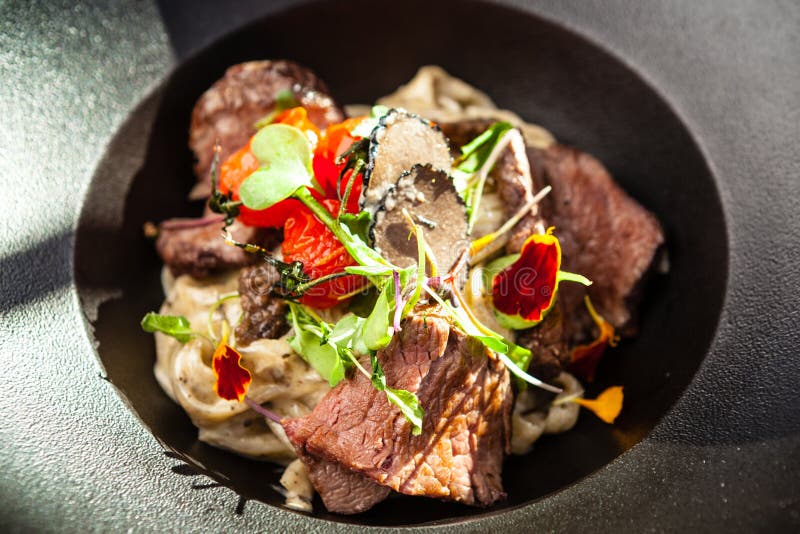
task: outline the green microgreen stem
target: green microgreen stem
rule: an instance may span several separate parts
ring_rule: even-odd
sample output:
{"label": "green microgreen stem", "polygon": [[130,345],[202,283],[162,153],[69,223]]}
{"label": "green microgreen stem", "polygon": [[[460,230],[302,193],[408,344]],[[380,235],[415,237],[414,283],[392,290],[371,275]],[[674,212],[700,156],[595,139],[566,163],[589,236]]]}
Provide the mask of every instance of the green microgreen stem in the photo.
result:
{"label": "green microgreen stem", "polygon": [[557,282],[565,281],[569,281],[579,283],[585,286],[589,286],[592,285],[592,281],[582,275],[559,270],[556,276]]}
{"label": "green microgreen stem", "polygon": [[223,303],[232,299],[237,298],[240,296],[237,292],[233,292],[222,296],[216,301],[211,306],[207,315],[207,329],[210,337],[216,340],[216,335],[213,328],[213,317],[216,312]]}
{"label": "green microgreen stem", "polygon": [[307,291],[312,288],[318,285],[334,279],[340,278],[345,276],[349,276],[349,273],[343,271],[339,271],[341,272],[332,273],[312,280],[308,282],[297,285],[294,289],[294,292],[303,295]]}
{"label": "green microgreen stem", "polygon": [[348,358],[364,376],[370,379],[372,375],[364,368],[355,356],[352,350],[344,349],[340,351],[345,354]]}
{"label": "green microgreen stem", "polygon": [[[451,291],[459,304],[458,308],[453,307],[425,284],[424,288],[428,294],[450,313],[457,325],[467,334],[480,338],[485,336],[500,342],[507,347],[510,347],[509,343],[499,334],[485,326],[474,316],[455,285],[450,285]],[[529,374],[522,369],[504,353],[495,350],[501,360],[510,372],[527,383],[557,394],[562,393],[562,389],[548,384]]]}
{"label": "green microgreen stem", "polygon": [[315,216],[329,228],[334,235],[342,244],[350,255],[361,265],[372,265],[377,264],[391,266],[391,264],[384,259],[376,252],[351,234],[347,228],[336,220],[327,210],[324,206],[317,201],[305,187],[301,187],[293,195],[310,209]]}
{"label": "green microgreen stem", "polygon": [[[340,196],[340,204],[338,214],[339,219],[346,211],[347,205],[351,194],[353,185],[358,175],[361,171],[364,165],[364,161],[360,159],[356,163],[349,178],[343,195]],[[347,170],[345,168],[339,178],[338,190],[341,190],[341,182],[342,176]]]}
{"label": "green microgreen stem", "polygon": [[511,139],[510,135],[513,130],[510,130],[503,134],[493,148],[485,162],[477,172],[478,180],[474,192],[471,196],[471,208],[468,220],[468,232],[471,232],[479,209],[485,184],[489,174],[503,150],[507,147]]}
{"label": "green microgreen stem", "polygon": [[[403,310],[403,317],[411,312],[416,305],[420,297],[426,274],[425,268],[426,266],[426,243],[423,231],[413,220],[405,208],[402,211],[402,213],[412,227],[417,239],[418,251],[417,279],[414,291],[410,297]],[[437,276],[434,272],[432,276]]]}
{"label": "green microgreen stem", "polygon": [[393,271],[394,286],[395,292],[395,310],[393,320],[393,328],[395,333],[401,331],[401,327],[400,323],[403,315],[404,303],[402,297],[402,289],[400,281],[400,277],[398,271]]}
{"label": "green microgreen stem", "polygon": [[570,402],[574,400],[583,396],[584,392],[583,390],[567,395],[558,397],[551,402],[551,406],[556,406]]}

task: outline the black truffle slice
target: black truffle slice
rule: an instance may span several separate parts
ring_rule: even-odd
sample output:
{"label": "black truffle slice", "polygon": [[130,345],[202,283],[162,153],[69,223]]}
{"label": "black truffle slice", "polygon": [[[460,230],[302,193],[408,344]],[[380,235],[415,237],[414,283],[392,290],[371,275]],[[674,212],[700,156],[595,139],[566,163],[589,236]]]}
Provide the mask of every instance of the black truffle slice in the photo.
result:
{"label": "black truffle slice", "polygon": [[361,209],[368,211],[374,216],[386,194],[397,181],[403,172],[410,170],[414,164],[430,164],[435,168],[449,171],[452,163],[447,140],[439,129],[420,117],[401,110],[391,109],[381,120],[370,136],[369,158],[364,176],[364,186],[360,202]]}
{"label": "black truffle slice", "polygon": [[401,177],[385,196],[376,214],[371,232],[375,248],[387,259],[399,267],[407,267],[418,262],[417,242],[409,223],[403,213],[403,209],[407,210],[414,222],[422,228],[427,243],[435,258],[438,271],[442,274],[450,269],[463,251],[468,247],[466,207],[448,174],[431,166],[417,164],[405,173]]}

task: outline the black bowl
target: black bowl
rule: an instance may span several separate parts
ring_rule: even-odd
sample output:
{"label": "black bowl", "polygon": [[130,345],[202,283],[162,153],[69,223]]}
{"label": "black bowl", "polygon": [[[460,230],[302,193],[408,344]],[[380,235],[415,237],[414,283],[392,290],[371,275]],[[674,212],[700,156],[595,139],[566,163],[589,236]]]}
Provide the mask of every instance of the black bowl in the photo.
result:
{"label": "black bowl", "polygon": [[[160,262],[142,232],[143,222],[199,213],[200,207],[184,200],[193,182],[192,157],[186,145],[190,112],[195,101],[232,63],[261,58],[289,58],[309,66],[325,79],[340,102],[370,102],[411,78],[419,65],[438,64],[490,94],[498,104],[548,128],[563,142],[588,151],[603,161],[623,187],[657,216],[665,227],[671,270],[648,286],[640,336],[608,354],[589,395],[615,383],[625,386],[625,407],[616,424],[609,427],[585,412],[573,432],[543,438],[529,456],[508,458],[503,475],[509,499],[487,510],[396,495],[363,515],[347,517],[331,515],[317,502],[316,517],[370,525],[406,525],[457,520],[497,512],[547,497],[603,467],[640,441],[680,397],[704,357],[716,329],[726,283],[728,252],[724,217],[710,169],[687,128],[655,89],[610,53],[595,44],[555,24],[516,10],[479,2],[407,2],[394,4],[391,18],[370,16],[369,1],[328,2],[291,9],[255,22],[225,37],[184,63],[134,111],[112,142],[93,180],[80,220],[75,247],[76,281],[108,378],[158,440],[199,472],[206,473],[248,498],[281,507],[283,499],[274,489],[282,470],[275,465],[247,460],[200,443],[186,414],[161,391],[153,377],[154,349],[152,336],[142,332],[137,324],[145,312],[159,308],[162,298],[159,282]],[[347,20],[349,26],[379,29],[380,38],[368,41],[356,31],[346,39],[337,20]]]}

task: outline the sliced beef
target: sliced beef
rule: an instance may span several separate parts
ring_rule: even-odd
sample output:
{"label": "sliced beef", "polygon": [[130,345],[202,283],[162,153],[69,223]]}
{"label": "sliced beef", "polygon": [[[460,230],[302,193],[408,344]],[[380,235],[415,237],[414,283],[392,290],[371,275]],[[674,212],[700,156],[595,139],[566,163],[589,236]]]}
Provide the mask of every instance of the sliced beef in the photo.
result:
{"label": "sliced beef", "polygon": [[[523,136],[519,130],[514,130],[509,136],[509,142],[496,161],[489,175],[503,204],[506,217],[512,217],[528,202],[541,187],[535,189]],[[465,120],[441,124],[441,129],[451,142],[451,149],[456,156],[460,154],[460,147],[468,143],[483,132],[496,121],[485,119],[469,119]],[[506,249],[509,254],[519,252],[524,241],[533,233],[542,233],[548,228],[537,205],[511,231]]]}
{"label": "sliced beef", "polygon": [[[170,269],[174,275],[188,274],[196,278],[202,278],[229,269],[241,267],[253,263],[258,258],[238,248],[226,244],[222,236],[223,222],[214,216],[201,219],[174,219],[163,222],[159,227],[156,249],[162,260]],[[236,222],[227,228],[237,241],[257,244],[271,248],[280,241],[280,231],[272,229],[256,229]]]}
{"label": "sliced beef", "polygon": [[204,198],[210,194],[210,181],[209,172],[213,156],[213,146],[218,140],[221,145],[221,162],[244,145],[255,132],[254,124],[275,109],[277,94],[289,89],[297,102],[308,110],[310,120],[320,128],[343,120],[344,113],[329,95],[326,85],[311,71],[291,61],[276,60],[272,61],[253,61],[232,66],[226,71],[225,75],[203,94],[195,105],[191,120],[189,145],[196,157],[195,171],[198,182],[191,194],[192,198]]}
{"label": "sliced beef", "polygon": [[377,391],[368,379],[359,374],[342,382],[329,392],[308,416],[284,421],[284,429],[302,457],[306,455],[338,464],[401,493],[431,497],[474,505],[489,505],[505,497],[501,480],[501,466],[504,453],[509,451],[510,415],[512,397],[508,372],[498,360],[478,342],[453,328],[437,308],[431,307],[417,310],[403,322],[402,329],[377,356],[385,372],[388,385],[416,393],[425,412],[421,436],[412,436],[410,426],[397,407],[388,402],[384,393]]}
{"label": "sliced beef", "polygon": [[508,216],[513,216],[529,202],[533,199],[533,183],[530,165],[526,153],[524,141],[519,130],[513,130],[507,133],[508,144],[498,158],[491,171],[490,176],[494,178],[498,192],[503,202]]}
{"label": "sliced beef", "polygon": [[[602,164],[592,156],[570,147],[555,144],[547,149],[528,148],[528,152],[536,177],[552,187],[552,192],[542,204],[545,217],[555,227],[563,252],[562,269],[583,274],[594,282],[588,291],[593,303],[604,318],[625,334],[634,314],[634,298],[640,281],[650,268],[664,239],[660,224],[653,215],[623,191],[614,181]],[[571,311],[583,308],[582,297],[585,290],[577,284],[562,284],[558,295],[567,318]],[[577,329],[585,333],[586,327],[592,328],[587,314],[583,314],[583,324]],[[572,337],[580,336],[580,332],[571,332]]]}
{"label": "sliced beef", "polygon": [[570,357],[570,350],[563,327],[563,315],[560,304],[558,300],[543,321],[533,328],[525,330],[519,332],[516,340],[518,344],[531,350],[532,357],[528,372],[534,376],[546,382],[551,382],[568,366]]}
{"label": "sliced beef", "polygon": [[388,487],[380,485],[371,479],[338,463],[327,461],[305,453],[302,448],[298,448],[298,455],[305,465],[309,479],[320,496],[328,512],[343,514],[355,514],[363,512],[385,499],[392,490]]}
{"label": "sliced beef", "polygon": [[467,144],[482,133],[494,123],[498,121],[491,119],[475,118],[443,123],[439,124],[440,128],[449,141],[451,152],[454,158],[458,158],[461,154],[460,148]]}
{"label": "sliced beef", "polygon": [[241,297],[242,317],[235,330],[238,344],[248,344],[258,339],[275,339],[288,332],[289,326],[286,318],[287,306],[284,300],[271,295],[271,289],[280,277],[276,269],[271,265],[263,263],[244,268],[239,275],[238,290]]}

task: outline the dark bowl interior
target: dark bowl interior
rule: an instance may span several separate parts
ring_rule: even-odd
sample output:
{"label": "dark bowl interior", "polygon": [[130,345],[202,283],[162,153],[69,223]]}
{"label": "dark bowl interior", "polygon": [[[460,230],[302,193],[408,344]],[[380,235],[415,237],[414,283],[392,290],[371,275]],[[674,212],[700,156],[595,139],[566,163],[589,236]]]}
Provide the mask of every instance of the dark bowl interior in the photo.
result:
{"label": "dark bowl interior", "polygon": [[[552,23],[518,11],[479,2],[405,2],[392,4],[390,20],[377,15],[372,1],[329,1],[292,9],[249,24],[179,66],[168,80],[135,110],[108,147],[87,195],[77,234],[75,258],[76,280],[106,374],[142,421],[162,443],[199,472],[209,474],[245,497],[281,507],[283,499],[271,486],[276,485],[282,469],[275,465],[247,460],[200,443],[187,416],[159,388],[153,376],[154,349],[152,336],[142,332],[137,324],[145,312],[159,308],[162,298],[158,277],[161,266],[152,246],[142,235],[143,222],[199,213],[201,207],[184,200],[193,182],[192,157],[186,145],[190,112],[195,101],[232,63],[261,58],[291,58],[312,68],[326,81],[341,102],[371,102],[409,79],[420,65],[437,63],[491,95],[498,104],[548,128],[561,140],[596,155],[630,194],[658,215],[666,230],[671,272],[650,283],[641,319],[641,335],[607,355],[589,395],[613,384],[625,385],[625,407],[615,426],[605,425],[585,412],[573,432],[542,438],[531,455],[507,459],[503,478],[509,499],[488,510],[435,501],[394,496],[363,515],[344,517],[327,514],[318,502],[315,514],[326,519],[372,525],[407,525],[469,518],[527,504],[580,481],[642,440],[681,395],[704,357],[718,323],[727,269],[727,240],[723,215],[713,177],[691,134],[658,92],[618,59],[590,41]],[[381,37],[372,39],[367,32],[342,28],[367,28]]]}

